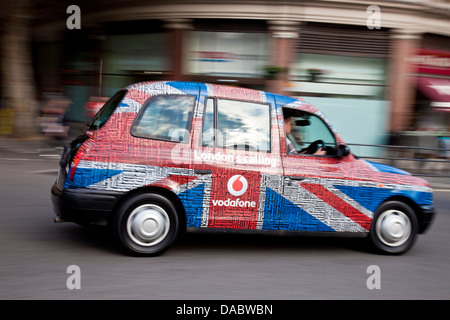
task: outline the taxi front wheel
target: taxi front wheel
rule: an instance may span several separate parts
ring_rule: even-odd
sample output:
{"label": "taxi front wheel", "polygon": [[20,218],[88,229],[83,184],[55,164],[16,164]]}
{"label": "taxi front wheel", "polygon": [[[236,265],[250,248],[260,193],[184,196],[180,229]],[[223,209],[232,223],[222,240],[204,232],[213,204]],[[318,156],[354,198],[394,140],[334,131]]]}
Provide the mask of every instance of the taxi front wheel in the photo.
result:
{"label": "taxi front wheel", "polygon": [[399,201],[389,201],[382,204],[376,212],[371,225],[369,236],[371,242],[377,251],[388,254],[400,254],[406,252],[413,246],[418,229],[418,221],[414,212],[411,207],[404,203]]}
{"label": "taxi front wheel", "polygon": [[119,208],[114,218],[112,227],[114,236],[123,249],[128,253],[132,255],[143,256],[156,256],[166,251],[173,243],[177,238],[179,227],[179,219],[175,207],[170,200],[159,194],[151,194],[143,193],[134,196],[126,200]]}

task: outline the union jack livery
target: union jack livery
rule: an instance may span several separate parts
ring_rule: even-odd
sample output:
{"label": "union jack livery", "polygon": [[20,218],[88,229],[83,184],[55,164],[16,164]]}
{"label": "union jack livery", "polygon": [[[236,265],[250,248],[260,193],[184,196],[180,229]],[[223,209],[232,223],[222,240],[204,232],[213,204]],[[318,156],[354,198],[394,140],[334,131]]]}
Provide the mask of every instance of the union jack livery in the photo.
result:
{"label": "union jack livery", "polygon": [[140,255],[157,255],[168,249],[179,233],[187,228],[212,228],[303,231],[360,235],[368,236],[375,248],[382,252],[396,254],[406,252],[413,244],[416,236],[427,229],[434,213],[431,189],[426,181],[389,166],[359,159],[353,155],[329,122],[318,109],[302,100],[255,90],[201,83],[179,82],[148,82],[131,85],[121,90],[108,101],[93,118],[82,135],[74,139],[61,158],[59,175],[52,189],[52,198],[58,221],[68,220],[81,224],[110,224],[118,242],[128,253]]}

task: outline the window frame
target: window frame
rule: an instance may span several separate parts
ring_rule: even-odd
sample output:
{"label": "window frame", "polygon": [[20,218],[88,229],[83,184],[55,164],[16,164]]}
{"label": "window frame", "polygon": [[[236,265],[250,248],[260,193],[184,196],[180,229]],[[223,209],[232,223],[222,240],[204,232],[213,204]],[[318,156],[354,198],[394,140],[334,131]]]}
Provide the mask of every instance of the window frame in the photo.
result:
{"label": "window frame", "polygon": [[[202,120],[201,131],[200,133],[199,146],[204,147],[212,147],[217,148],[217,138],[216,140],[217,134],[217,108],[216,97],[206,96],[208,97],[205,97],[203,109]],[[204,144],[203,139],[204,127],[206,116],[207,100],[211,100],[213,104],[213,131],[214,135],[213,140],[213,144]]]}
{"label": "window frame", "polygon": [[[226,97],[222,97],[206,96],[203,111],[203,115],[199,145],[202,147],[209,147],[220,148],[224,150],[229,150],[251,152],[272,153],[273,148],[272,143],[273,142],[272,135],[272,107],[271,103],[267,102],[262,102],[240,99],[234,99]],[[268,127],[269,146],[268,150],[248,150],[241,148],[228,148],[225,146],[219,146],[217,142],[217,134],[219,129],[218,118],[218,112],[219,108],[218,103],[220,100],[224,100],[252,104],[256,104],[268,107],[268,114],[269,120]],[[207,103],[205,102],[210,98],[213,102],[213,116],[214,124],[213,122],[214,134],[214,144],[203,144],[203,131],[206,114]]]}
{"label": "window frame", "polygon": [[[336,134],[332,129],[328,123],[324,118],[317,114],[312,112],[299,109],[291,108],[282,105],[281,110],[283,115],[284,110],[290,110],[293,112],[301,112],[314,117],[318,118],[322,123],[328,130],[332,137],[333,137],[334,141],[335,154],[330,154],[320,155],[304,153],[298,153],[288,154],[287,151],[286,139],[288,139],[286,134],[285,125],[285,120],[283,116],[283,136],[285,145],[285,149],[282,156],[289,156],[302,157],[306,156],[335,158],[338,157],[337,153],[339,144],[337,139]],[[310,142],[313,143],[314,141]]]}
{"label": "window frame", "polygon": [[[133,122],[130,129],[130,133],[133,137],[137,138],[168,142],[186,144],[190,144],[191,139],[192,127],[192,123],[195,109],[197,101],[197,96],[192,94],[188,95],[178,94],[159,94],[154,96],[153,96],[146,100],[140,109]],[[188,132],[187,139],[180,141],[173,140],[160,137],[144,136],[136,133],[135,130],[144,116],[145,112],[154,100],[162,98],[160,97],[190,97],[193,101],[189,111],[190,115],[188,115],[187,124],[187,128],[182,128]]]}
{"label": "window frame", "polygon": [[[106,124],[117,109],[124,98],[127,94],[129,90],[119,90],[104,103],[104,104],[97,112],[89,121],[86,125],[86,130],[90,130],[95,131],[100,129]],[[108,108],[112,108],[112,109],[104,120],[97,124],[96,124],[101,114],[105,112]],[[116,100],[119,99],[121,100]]]}

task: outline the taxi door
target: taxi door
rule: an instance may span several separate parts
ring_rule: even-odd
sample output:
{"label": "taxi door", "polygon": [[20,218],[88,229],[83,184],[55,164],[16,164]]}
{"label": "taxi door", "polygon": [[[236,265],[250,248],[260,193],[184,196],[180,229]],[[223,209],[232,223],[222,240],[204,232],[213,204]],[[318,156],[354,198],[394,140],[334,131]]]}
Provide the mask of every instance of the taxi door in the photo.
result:
{"label": "taxi door", "polygon": [[201,227],[241,229],[261,229],[264,215],[266,185],[271,182],[270,176],[280,177],[281,173],[278,138],[278,128],[272,118],[274,105],[264,93],[258,91],[236,88],[226,88],[219,86],[208,86],[203,93],[201,101],[204,107],[201,111],[201,123],[197,123],[198,135],[193,139],[197,141],[193,147],[193,163],[194,173],[204,180],[204,190]]}
{"label": "taxi door", "polygon": [[[349,200],[339,189],[339,185],[349,183],[342,170],[342,158],[337,156],[338,146],[336,136],[323,119],[316,114],[302,110],[291,110],[283,108],[284,120],[284,131],[280,127],[282,149],[280,153],[283,165],[283,186],[282,193],[273,201],[279,201],[282,208],[282,216],[278,221],[272,221],[271,228],[287,230],[325,232],[366,232],[368,218],[364,209]],[[291,142],[296,149],[291,152],[288,146]],[[287,129],[286,122],[290,122],[291,128]]]}

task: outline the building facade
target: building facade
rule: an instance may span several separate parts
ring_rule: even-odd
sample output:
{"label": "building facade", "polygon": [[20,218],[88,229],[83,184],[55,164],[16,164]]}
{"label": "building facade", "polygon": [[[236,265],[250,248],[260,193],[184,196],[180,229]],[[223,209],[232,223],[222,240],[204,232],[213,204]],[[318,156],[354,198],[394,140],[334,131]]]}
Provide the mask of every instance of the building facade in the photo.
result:
{"label": "building facade", "polygon": [[75,121],[85,121],[84,104],[91,96],[109,96],[118,89],[133,82],[148,80],[180,80],[219,83],[265,90],[288,95],[303,97],[320,108],[336,125],[347,143],[386,144],[389,134],[396,132],[433,131],[433,135],[447,136],[450,129],[450,1],[356,1],[334,0],[313,1],[301,0],[272,1],[258,0],[239,1],[227,0],[218,2],[197,0],[143,1],[99,1],[94,4],[82,0],[78,6],[81,12],[80,29],[69,29],[67,20],[70,16],[62,3],[53,9],[51,18],[44,15],[36,20],[34,30],[37,81],[41,90],[62,85],[73,103],[67,117]]}

